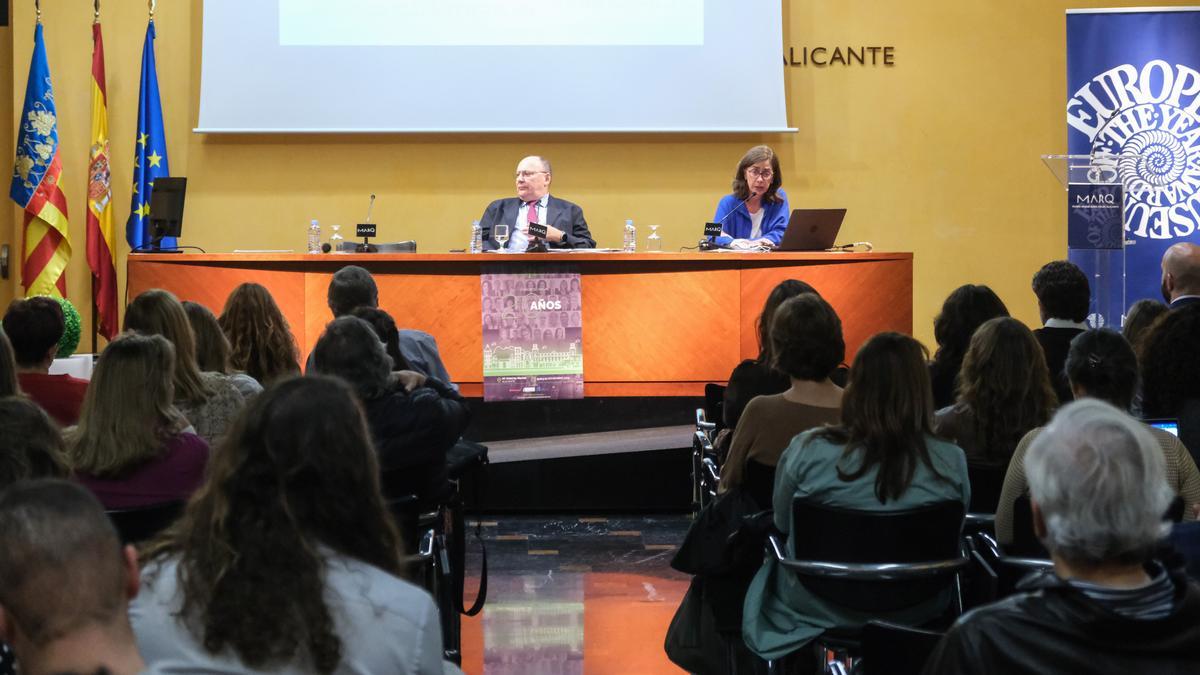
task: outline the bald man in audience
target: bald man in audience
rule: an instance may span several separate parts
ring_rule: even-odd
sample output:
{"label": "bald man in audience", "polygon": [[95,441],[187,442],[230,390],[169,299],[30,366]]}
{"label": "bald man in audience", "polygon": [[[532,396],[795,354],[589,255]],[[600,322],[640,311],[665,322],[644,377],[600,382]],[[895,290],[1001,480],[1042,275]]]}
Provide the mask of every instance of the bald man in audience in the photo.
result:
{"label": "bald man in audience", "polygon": [[24,675],[47,675],[63,673],[125,675],[141,673],[144,668],[128,618],[128,604],[139,588],[139,568],[133,546],[123,546],[97,499],[83,487],[60,479],[17,482],[0,494],[0,531],[4,534],[0,552],[0,635],[16,654],[18,671]]}
{"label": "bald man in audience", "polygon": [[[596,246],[580,207],[570,202],[550,195],[550,186],[553,179],[552,166],[546,158],[534,155],[523,158],[518,164],[514,176],[517,196],[494,200],[485,210],[480,222],[485,250],[503,249],[512,252],[525,252],[537,244],[538,238],[530,234],[528,224],[533,223],[546,225],[545,243],[552,249],[592,248]],[[500,224],[508,226],[509,239],[505,242],[499,243],[494,236],[494,227]]]}
{"label": "bald man in audience", "polygon": [[1185,306],[1200,303],[1200,246],[1187,242],[1180,242],[1168,248],[1162,259],[1162,295],[1172,310]]}

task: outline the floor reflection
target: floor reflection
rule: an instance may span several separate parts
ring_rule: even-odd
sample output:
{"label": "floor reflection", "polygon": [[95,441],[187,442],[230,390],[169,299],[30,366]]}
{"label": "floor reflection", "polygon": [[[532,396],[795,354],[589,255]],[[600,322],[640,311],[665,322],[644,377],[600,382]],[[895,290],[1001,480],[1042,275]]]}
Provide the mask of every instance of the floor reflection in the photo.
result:
{"label": "floor reflection", "polygon": [[[464,671],[470,675],[649,675],[682,672],[667,660],[661,648],[667,627],[687,587],[689,577],[670,569],[669,562],[690,523],[686,515],[610,518],[559,518],[507,517],[483,522],[488,555],[489,579],[488,602],[480,616],[463,619]],[[478,570],[479,560],[475,551],[468,558],[468,570]],[[468,600],[477,586],[478,578],[468,580]]]}

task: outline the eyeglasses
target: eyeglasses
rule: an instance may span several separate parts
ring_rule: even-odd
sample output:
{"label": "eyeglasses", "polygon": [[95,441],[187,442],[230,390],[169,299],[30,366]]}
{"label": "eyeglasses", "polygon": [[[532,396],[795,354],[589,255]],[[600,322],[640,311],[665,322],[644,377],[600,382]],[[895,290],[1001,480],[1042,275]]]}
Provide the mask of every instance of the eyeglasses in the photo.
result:
{"label": "eyeglasses", "polygon": [[760,169],[756,167],[747,168],[747,173],[753,176],[769,180],[774,176],[772,169]]}
{"label": "eyeglasses", "polygon": [[532,177],[537,174],[545,174],[549,175],[549,172],[545,171],[517,171],[514,176],[517,179],[522,179],[520,178],[528,179]]}

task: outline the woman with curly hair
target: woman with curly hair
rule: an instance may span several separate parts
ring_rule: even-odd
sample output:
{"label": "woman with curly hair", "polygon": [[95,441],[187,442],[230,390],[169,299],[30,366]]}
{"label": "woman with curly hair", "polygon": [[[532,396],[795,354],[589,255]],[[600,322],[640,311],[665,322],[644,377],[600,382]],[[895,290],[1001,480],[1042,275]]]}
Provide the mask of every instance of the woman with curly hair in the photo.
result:
{"label": "woman with curly hair", "polygon": [[125,329],[148,335],[162,335],[174,346],[174,404],[193,426],[196,433],[211,445],[224,434],[246,401],[234,384],[230,382],[220,373],[201,371],[196,358],[196,339],[183,306],[173,294],[161,289],[154,289],[142,293],[127,306],[124,322]]}
{"label": "woman with curly hair", "polygon": [[202,371],[218,373],[225,376],[247,400],[262,392],[263,388],[259,382],[245,373],[234,371],[230,365],[230,344],[213,313],[206,306],[190,301],[183,301],[182,303],[196,339],[196,352],[198,365]]}
{"label": "woman with curly hair", "polygon": [[269,291],[258,283],[243,283],[232,292],[227,300],[219,322],[231,345],[230,363],[233,368],[246,373],[265,386],[282,377],[300,373],[298,347],[289,325]]}
{"label": "woman with curly hair", "polygon": [[144,550],[141,591],[131,604],[130,617],[141,653],[149,666],[165,662],[186,672],[379,673],[443,674],[440,625],[434,602],[424,591],[402,579],[401,540],[381,496],[377,464],[362,412],[348,386],[332,377],[282,379],[254,400],[213,455],[208,479],[177,522]]}
{"label": "woman with curly hair", "polygon": [[85,397],[78,425],[67,431],[67,457],[78,480],[92,491],[107,509],[135,508],[187,499],[202,481],[209,453],[207,443],[191,431],[188,423],[173,404],[173,377],[175,352],[170,342],[160,335],[123,334],[108,345],[99,358]]}
{"label": "woman with curly hair", "polygon": [[1143,338],[1139,361],[1142,369],[1142,412],[1148,418],[1177,418],[1179,422],[1179,437],[1200,465],[1200,348],[1197,344],[1197,338],[1200,334],[1200,305],[1186,305],[1162,315],[1152,326]]}
{"label": "woman with curly hair", "polygon": [[968,462],[996,466],[1006,465],[1020,439],[1030,430],[1047,423],[1058,403],[1051,381],[1042,349],[1032,331],[1015,319],[1004,317],[989,320],[979,327],[970,341],[959,376],[957,402],[935,413],[934,432],[958,445],[965,451]]}
{"label": "woman with curly hair", "polygon": [[1000,298],[988,286],[967,284],[959,287],[950,293],[944,302],[941,311],[934,319],[934,334],[938,347],[929,365],[935,408],[941,408],[954,403],[956,382],[963,360],[972,336],[978,327],[990,319],[1009,316],[1009,312]]}

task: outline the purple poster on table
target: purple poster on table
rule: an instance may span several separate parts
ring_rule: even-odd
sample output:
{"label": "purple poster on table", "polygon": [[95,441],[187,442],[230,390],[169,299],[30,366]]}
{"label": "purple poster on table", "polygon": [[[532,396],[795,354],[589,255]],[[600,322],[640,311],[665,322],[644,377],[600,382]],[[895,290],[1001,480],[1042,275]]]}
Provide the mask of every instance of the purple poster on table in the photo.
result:
{"label": "purple poster on table", "polygon": [[512,273],[512,265],[485,267],[481,282],[484,401],[498,401],[583,398],[582,313],[579,274],[570,266],[540,264],[529,267],[537,272]]}

